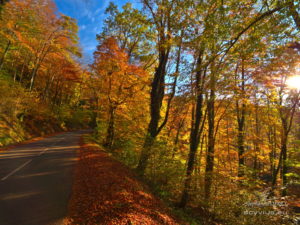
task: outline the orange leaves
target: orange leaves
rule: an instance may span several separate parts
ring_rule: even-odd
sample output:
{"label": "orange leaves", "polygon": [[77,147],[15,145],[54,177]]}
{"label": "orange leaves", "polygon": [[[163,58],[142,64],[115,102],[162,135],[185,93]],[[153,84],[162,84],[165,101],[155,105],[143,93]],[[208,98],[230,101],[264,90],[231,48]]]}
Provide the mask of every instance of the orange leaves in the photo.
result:
{"label": "orange leaves", "polygon": [[80,157],[75,174],[75,183],[73,187],[73,192],[69,207],[69,218],[66,224],[103,224],[110,225],[115,224],[120,225],[131,224],[179,224],[170,215],[162,203],[146,190],[145,185],[138,181],[129,169],[110,157],[100,149],[90,144],[81,146]]}
{"label": "orange leaves", "polygon": [[[55,101],[60,102],[57,97],[62,98],[66,95],[71,97],[74,93],[77,85],[71,84],[79,81],[82,72],[80,66],[76,61],[76,57],[81,55],[78,45],[78,37],[77,35],[78,27],[75,20],[70,17],[63,15],[59,15],[56,11],[55,3],[51,0],[26,0],[22,1],[14,0],[10,0],[3,8],[0,16],[6,19],[0,21],[0,40],[9,47],[5,65],[8,69],[12,70],[15,75],[14,80],[19,81],[26,87],[30,81],[30,89],[35,89],[41,93],[41,96],[46,96],[50,99],[56,99]],[[10,68],[10,62],[14,65],[14,68]]]}
{"label": "orange leaves", "polygon": [[[143,135],[146,124],[145,120],[145,116],[148,109],[148,82],[149,76],[147,72],[137,65],[131,64],[128,56],[124,50],[120,49],[115,39],[111,37],[105,40],[99,45],[94,53],[94,62],[91,66],[92,70],[92,89],[98,91],[94,93],[101,102],[101,111],[107,116],[102,116],[103,121],[109,121],[109,111],[113,108],[115,112],[116,126],[116,138],[123,138],[126,132],[126,138],[130,138],[135,135]],[[129,126],[132,129],[128,129]]]}
{"label": "orange leaves", "polygon": [[98,46],[96,51],[94,53],[94,62],[91,66],[95,75],[95,79],[98,80],[101,86],[99,88],[104,97],[108,99],[109,103],[115,106],[118,106],[123,104],[138,96],[142,91],[147,79],[147,74],[144,70],[137,66],[129,63],[129,59],[125,51],[121,50],[118,45],[114,38],[107,38],[102,44]]}

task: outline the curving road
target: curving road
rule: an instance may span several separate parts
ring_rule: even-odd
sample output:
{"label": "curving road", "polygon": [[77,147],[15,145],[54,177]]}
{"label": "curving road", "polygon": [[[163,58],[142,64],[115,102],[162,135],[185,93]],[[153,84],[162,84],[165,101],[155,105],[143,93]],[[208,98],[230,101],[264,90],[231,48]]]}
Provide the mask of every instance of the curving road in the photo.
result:
{"label": "curving road", "polygon": [[76,151],[79,147],[79,139],[81,135],[90,131],[77,131],[75,132],[69,132],[46,138],[37,142],[21,145],[4,152],[0,152],[0,225],[34,225],[61,224],[67,212],[68,201],[71,193],[73,172],[74,165],[77,158]]}

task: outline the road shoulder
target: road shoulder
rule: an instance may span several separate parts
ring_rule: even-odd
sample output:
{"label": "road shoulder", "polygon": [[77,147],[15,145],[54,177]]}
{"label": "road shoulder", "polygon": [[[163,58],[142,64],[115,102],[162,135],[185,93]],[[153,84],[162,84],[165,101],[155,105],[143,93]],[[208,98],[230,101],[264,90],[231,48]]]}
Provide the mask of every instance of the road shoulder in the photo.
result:
{"label": "road shoulder", "polygon": [[69,204],[69,211],[68,219],[65,220],[65,224],[101,224],[105,225],[114,224],[122,225],[129,224],[179,224],[174,217],[171,216],[168,210],[161,201],[151,194],[143,183],[137,180],[135,176],[131,170],[119,162],[112,158],[98,147],[91,144],[85,144],[82,139],[78,162],[75,170],[72,194]]}

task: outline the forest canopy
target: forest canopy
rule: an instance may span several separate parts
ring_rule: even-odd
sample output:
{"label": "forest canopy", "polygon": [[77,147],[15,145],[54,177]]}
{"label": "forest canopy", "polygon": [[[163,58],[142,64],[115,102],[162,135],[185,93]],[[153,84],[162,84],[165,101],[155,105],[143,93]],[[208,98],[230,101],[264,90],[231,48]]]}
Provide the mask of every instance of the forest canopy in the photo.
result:
{"label": "forest canopy", "polygon": [[[52,126],[62,129],[90,127],[94,129],[93,138],[109,152],[146,179],[157,193],[177,209],[188,215],[185,219],[191,224],[292,224],[297,218],[296,213],[300,206],[300,113],[299,109],[300,91],[300,2],[296,0],[267,1],[245,0],[208,0],[204,1],[184,0],[142,0],[139,8],[128,2],[121,7],[111,2],[106,10],[106,17],[96,38],[98,43],[90,65],[82,65],[79,59],[82,55],[79,45],[77,21],[69,16],[57,13],[55,5],[51,0],[11,0],[1,3],[0,20],[0,136],[1,145],[19,138],[12,127],[18,126],[18,130],[26,133],[29,127],[37,126],[38,121],[52,121]],[[277,204],[260,209],[249,207],[252,202],[285,202],[289,207],[282,207]],[[258,213],[254,216],[248,215],[250,211],[275,212],[275,214]]]}

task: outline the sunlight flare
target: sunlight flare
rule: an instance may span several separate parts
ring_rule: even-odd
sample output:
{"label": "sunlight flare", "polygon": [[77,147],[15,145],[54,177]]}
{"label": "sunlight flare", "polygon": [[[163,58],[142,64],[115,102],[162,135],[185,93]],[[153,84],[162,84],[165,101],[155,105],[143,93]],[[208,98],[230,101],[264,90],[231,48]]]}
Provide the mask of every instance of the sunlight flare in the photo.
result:
{"label": "sunlight flare", "polygon": [[289,88],[296,89],[300,89],[300,76],[291,76],[293,77],[289,77],[286,82],[286,83]]}

